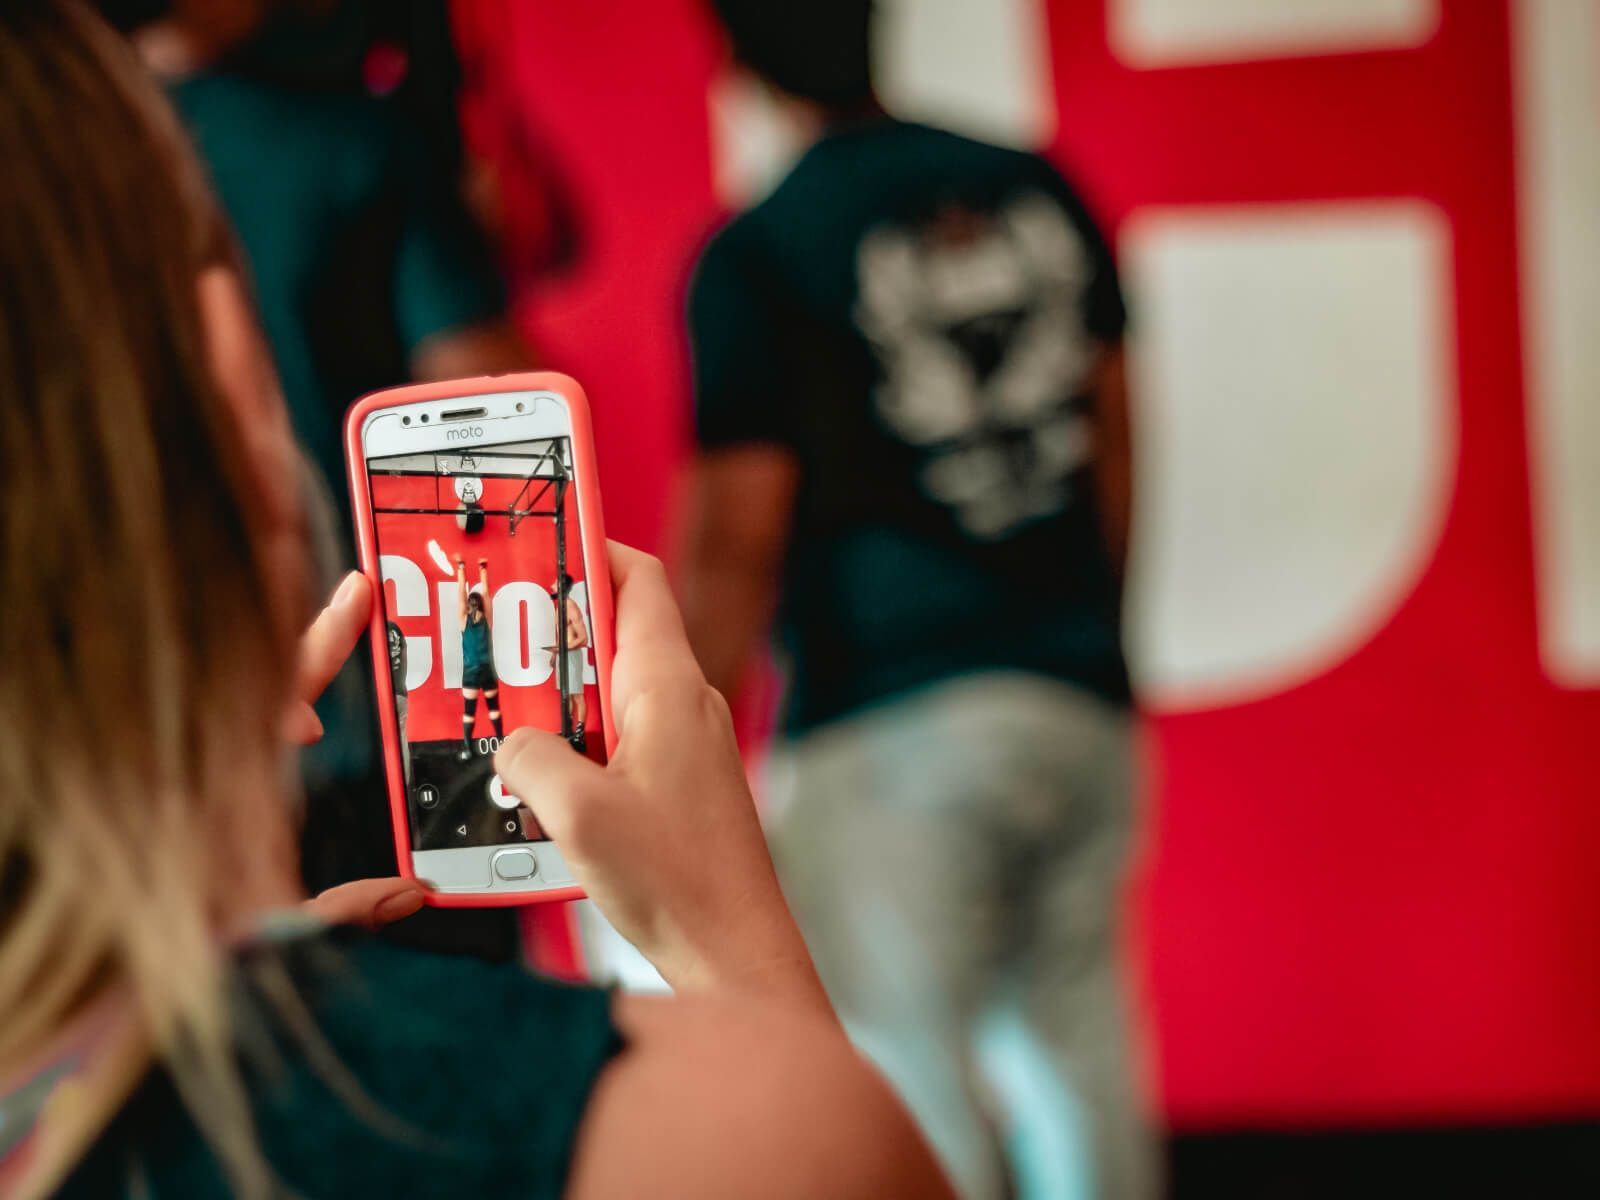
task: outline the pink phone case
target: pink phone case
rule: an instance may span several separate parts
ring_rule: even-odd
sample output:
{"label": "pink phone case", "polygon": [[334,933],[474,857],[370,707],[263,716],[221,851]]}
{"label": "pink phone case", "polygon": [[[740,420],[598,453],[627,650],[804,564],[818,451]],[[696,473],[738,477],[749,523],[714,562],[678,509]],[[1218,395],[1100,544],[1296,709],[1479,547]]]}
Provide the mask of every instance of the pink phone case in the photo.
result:
{"label": "pink phone case", "polygon": [[[406,404],[520,391],[551,391],[562,397],[570,412],[572,448],[577,468],[575,489],[602,715],[603,734],[608,758],[615,752],[616,736],[609,699],[614,646],[614,605],[589,411],[585,394],[577,381],[559,373],[531,372],[397,387],[368,394],[354,403],[346,416],[346,451],[361,568],[371,583],[375,598],[370,635],[396,855],[402,875],[416,879],[412,857],[410,829],[393,690],[386,645],[383,591],[361,429],[364,418],[374,410]],[[583,890],[575,886],[535,893],[513,894],[427,893],[426,904],[439,907],[495,907],[537,904],[583,898]]]}

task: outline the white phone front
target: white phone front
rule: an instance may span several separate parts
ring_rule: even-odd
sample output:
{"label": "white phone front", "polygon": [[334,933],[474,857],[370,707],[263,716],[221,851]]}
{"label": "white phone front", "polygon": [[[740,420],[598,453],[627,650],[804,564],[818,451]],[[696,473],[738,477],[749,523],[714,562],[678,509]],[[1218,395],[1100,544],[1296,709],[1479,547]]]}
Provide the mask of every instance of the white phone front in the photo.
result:
{"label": "white phone front", "polygon": [[590,582],[610,579],[603,562],[595,575],[586,569],[579,491],[595,484],[583,478],[585,455],[575,451],[573,411],[560,393],[547,390],[508,391],[415,400],[397,398],[438,390],[419,387],[371,397],[356,411],[372,542],[381,581],[386,675],[395,719],[389,750],[392,795],[398,771],[415,876],[441,894],[511,898],[572,889],[577,881],[526,805],[507,793],[493,767],[493,755],[509,730],[532,725],[561,735],[580,753],[605,761]]}

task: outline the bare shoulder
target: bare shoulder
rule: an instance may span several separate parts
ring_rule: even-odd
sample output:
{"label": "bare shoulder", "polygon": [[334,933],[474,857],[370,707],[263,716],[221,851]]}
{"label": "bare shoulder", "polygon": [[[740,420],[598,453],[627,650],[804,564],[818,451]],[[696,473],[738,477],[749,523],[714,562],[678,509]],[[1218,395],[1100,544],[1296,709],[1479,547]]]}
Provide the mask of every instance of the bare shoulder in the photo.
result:
{"label": "bare shoulder", "polygon": [[812,1012],[708,1000],[623,997],[616,1002],[616,1019],[628,1045],[598,1080],[580,1131],[568,1194],[574,1200],[647,1193],[666,1196],[800,1198],[940,1198],[952,1195],[926,1146],[896,1098],[832,1023]]}

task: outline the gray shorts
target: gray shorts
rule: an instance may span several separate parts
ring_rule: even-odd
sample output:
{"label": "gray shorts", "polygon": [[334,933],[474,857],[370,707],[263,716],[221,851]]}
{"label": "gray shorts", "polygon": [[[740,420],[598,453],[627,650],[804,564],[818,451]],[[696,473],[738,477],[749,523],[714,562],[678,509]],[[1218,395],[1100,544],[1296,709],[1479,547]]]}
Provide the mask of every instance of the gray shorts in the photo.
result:
{"label": "gray shorts", "polygon": [[483,664],[464,668],[462,687],[484,691],[495,690],[499,687],[499,682],[492,665]]}
{"label": "gray shorts", "polygon": [[[898,1089],[965,1198],[1002,1196],[1004,1168],[972,1057],[975,1032],[1003,998],[1021,1011],[1034,1069],[1046,1082],[1027,1106],[1042,1127],[1073,1129],[1072,1107],[1040,1098],[1075,1094],[1083,1109],[1097,1197],[1146,1200],[1159,1192],[1157,1148],[1139,1102],[1117,934],[1133,817],[1131,720],[1126,712],[1065,683],[1020,673],[986,673],[950,680],[839,720],[779,746],[769,759],[768,794],[773,847],[783,888],[841,1017],[859,1045]],[[1052,1170],[1065,1178],[1072,1164],[1062,1160]]]}
{"label": "gray shorts", "polygon": [[583,647],[566,651],[567,663],[567,677],[563,688],[559,670],[555,671],[557,684],[561,689],[564,696],[582,695],[584,690],[584,676],[586,664],[586,651]]}

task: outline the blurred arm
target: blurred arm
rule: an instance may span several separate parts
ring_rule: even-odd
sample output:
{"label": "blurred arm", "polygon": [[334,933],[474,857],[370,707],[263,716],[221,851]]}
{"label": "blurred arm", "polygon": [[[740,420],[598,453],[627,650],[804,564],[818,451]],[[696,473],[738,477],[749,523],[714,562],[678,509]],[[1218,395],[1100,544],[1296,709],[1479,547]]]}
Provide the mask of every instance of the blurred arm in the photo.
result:
{"label": "blurred arm", "polygon": [[535,357],[507,320],[495,319],[443,331],[425,338],[411,352],[409,364],[414,380],[427,381],[507,373],[532,369],[535,365]]}
{"label": "blurred arm", "polygon": [[1094,477],[1104,534],[1113,564],[1120,575],[1125,575],[1132,516],[1132,450],[1124,351],[1120,344],[1105,348],[1097,368],[1097,380],[1094,390],[1094,418],[1096,430]]}
{"label": "blurred arm", "polygon": [[687,501],[679,557],[679,590],[690,643],[708,682],[731,701],[752,655],[765,633],[773,611],[800,472],[793,453],[772,444],[749,444],[703,452],[695,464]]}
{"label": "blurred arm", "polygon": [[759,1196],[767,1200],[954,1200],[954,1194],[916,1126],[883,1080],[855,1053],[836,1023],[808,1012],[739,997],[691,998],[622,997],[613,1010],[627,1047],[602,1071],[583,1115],[565,1195],[571,1200],[664,1193],[718,1200]]}
{"label": "blurred arm", "polygon": [[527,370],[536,358],[509,320],[507,294],[488,242],[467,211],[453,174],[437,168],[424,144],[410,129],[395,129],[395,186],[404,191],[406,206],[394,264],[394,313],[413,377],[421,382]]}

